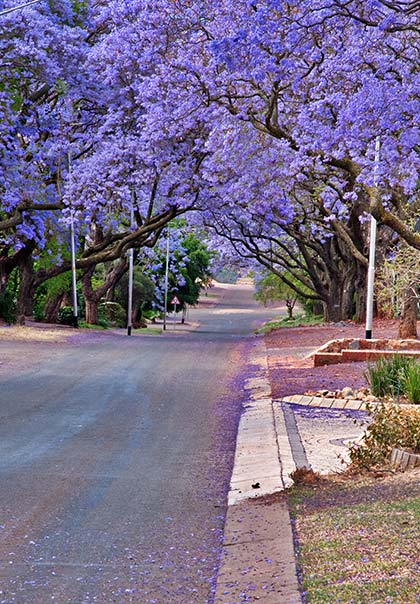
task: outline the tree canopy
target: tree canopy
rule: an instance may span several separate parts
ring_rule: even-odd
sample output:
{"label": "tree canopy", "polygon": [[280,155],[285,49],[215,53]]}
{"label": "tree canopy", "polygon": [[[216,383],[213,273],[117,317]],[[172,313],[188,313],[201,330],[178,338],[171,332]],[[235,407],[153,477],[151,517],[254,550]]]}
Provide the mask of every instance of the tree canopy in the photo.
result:
{"label": "tree canopy", "polygon": [[[0,49],[4,58],[0,88],[0,288],[5,288],[13,270],[19,269],[28,299],[42,282],[70,269],[68,226],[73,222],[77,238],[77,268],[85,274],[99,264],[123,261],[128,248],[154,247],[167,223],[177,216],[188,215],[191,224],[205,225],[219,242],[221,237],[245,259],[257,261],[283,278],[294,274],[293,285],[324,304],[332,320],[351,314],[356,296],[361,316],[367,265],[367,219],[371,213],[381,224],[382,257],[399,239],[420,250],[420,235],[410,226],[418,212],[420,83],[419,72],[419,14],[417,4],[374,0],[246,1],[141,0],[43,1],[0,18]],[[380,162],[375,167],[375,147],[380,143]],[[134,223],[128,219],[133,206]]]}

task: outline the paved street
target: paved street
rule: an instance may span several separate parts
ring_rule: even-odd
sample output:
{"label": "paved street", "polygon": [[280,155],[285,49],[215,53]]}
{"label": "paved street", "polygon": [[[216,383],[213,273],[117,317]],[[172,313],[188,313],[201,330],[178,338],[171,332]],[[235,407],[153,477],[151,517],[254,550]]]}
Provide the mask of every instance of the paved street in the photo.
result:
{"label": "paved street", "polygon": [[[210,601],[219,559],[237,425],[243,396],[241,388],[247,372],[245,365],[253,346],[252,329],[273,313],[257,307],[248,288],[228,287],[214,309],[207,306],[191,311],[191,319],[201,323],[196,332],[147,337],[93,334],[72,343],[37,344],[37,358],[25,359],[25,342],[13,343],[13,371],[0,371],[0,514],[0,604],[84,603],[203,604]],[[10,344],[0,341],[0,355]]]}

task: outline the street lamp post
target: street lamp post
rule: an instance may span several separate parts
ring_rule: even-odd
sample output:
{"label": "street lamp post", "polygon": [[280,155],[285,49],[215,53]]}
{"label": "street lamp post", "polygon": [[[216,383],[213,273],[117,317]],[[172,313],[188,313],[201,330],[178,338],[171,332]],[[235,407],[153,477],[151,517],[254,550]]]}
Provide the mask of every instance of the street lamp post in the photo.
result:
{"label": "street lamp post", "polygon": [[[132,318],[133,296],[133,280],[134,258],[134,248],[130,248],[129,253],[129,272],[128,295],[128,305],[127,328],[127,335],[131,337],[132,327]],[[130,228],[133,228],[134,222],[134,189],[132,189],[131,198],[130,224]]]}
{"label": "street lamp post", "polygon": [[[375,267],[376,240],[377,226],[377,220],[371,215],[370,232],[370,244],[369,255],[368,278],[367,296],[366,319],[366,326],[365,339],[372,339],[373,300],[374,287]],[[376,139],[375,152],[374,177],[375,194],[378,195],[379,166],[380,156],[380,138],[379,135]]]}
{"label": "street lamp post", "polygon": [[[74,211],[72,206],[70,207],[71,213],[70,215],[71,219],[70,226],[71,248],[71,261],[72,283],[73,312],[73,327],[78,328],[78,312],[77,289],[76,259],[75,239],[74,220]],[[72,177],[71,158],[71,154],[69,152],[68,156],[69,176],[69,181]]]}
{"label": "street lamp post", "polygon": [[168,292],[169,268],[169,223],[167,226],[166,255],[165,274],[164,297],[164,318],[163,329],[166,330],[167,316]]}

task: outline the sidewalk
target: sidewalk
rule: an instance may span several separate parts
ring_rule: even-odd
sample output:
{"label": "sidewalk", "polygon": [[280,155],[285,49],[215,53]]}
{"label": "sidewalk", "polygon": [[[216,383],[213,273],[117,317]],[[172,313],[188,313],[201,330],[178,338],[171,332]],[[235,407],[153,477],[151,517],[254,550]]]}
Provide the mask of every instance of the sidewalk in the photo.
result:
{"label": "sidewalk", "polygon": [[[273,399],[269,373],[270,355],[262,339],[256,338],[253,355],[254,373],[246,385],[247,395],[243,404],[244,411],[239,425],[235,458],[228,501],[229,506],[225,529],[223,551],[214,604],[241,604],[247,602],[262,602],[266,604],[300,604],[302,600],[300,593],[291,522],[283,490],[292,485],[291,472],[304,466],[320,473],[339,472],[348,459],[348,446],[363,434],[362,422],[368,417],[361,403],[290,395]],[[298,368],[288,368],[290,358],[301,358],[305,366],[304,357],[319,346],[288,348],[275,352],[283,370],[298,373]],[[287,392],[287,385],[285,381],[279,385]]]}

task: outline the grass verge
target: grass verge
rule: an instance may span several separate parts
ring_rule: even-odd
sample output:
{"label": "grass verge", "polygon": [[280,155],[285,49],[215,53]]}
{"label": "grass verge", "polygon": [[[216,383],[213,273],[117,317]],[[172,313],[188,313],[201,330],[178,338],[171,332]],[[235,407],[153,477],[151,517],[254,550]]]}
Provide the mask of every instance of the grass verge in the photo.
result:
{"label": "grass verge", "polygon": [[364,477],[353,480],[334,479],[322,481],[320,485],[309,487],[305,485],[293,487],[288,495],[298,546],[298,554],[302,575],[302,583],[305,604],[416,604],[420,603],[420,573],[418,551],[418,541],[420,533],[420,471],[416,470],[411,473],[392,475],[385,478]]}
{"label": "grass verge", "polygon": [[323,323],[323,316],[308,316],[301,314],[303,315],[298,315],[292,319],[286,317],[275,319],[264,324],[257,332],[264,334],[277,329],[284,328],[307,326],[317,325]]}
{"label": "grass verge", "polygon": [[105,330],[108,328],[103,325],[93,324],[87,323],[84,321],[79,321],[78,326],[81,328],[96,330]]}
{"label": "grass verge", "polygon": [[151,327],[153,328],[144,328],[134,329],[133,332],[138,334],[149,335],[158,335],[162,334],[163,330],[160,328],[155,328]]}

